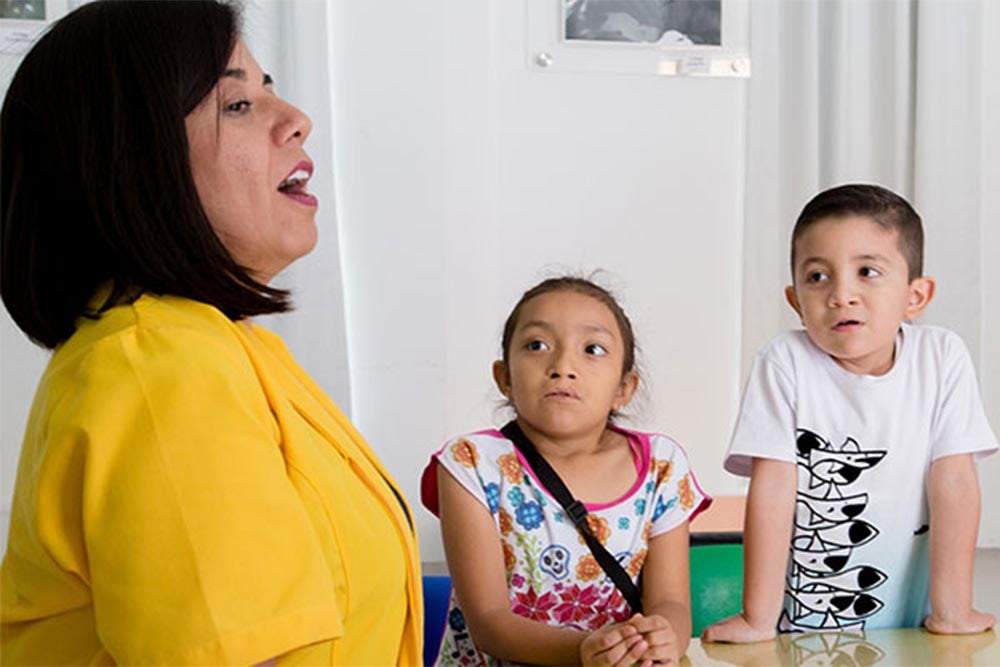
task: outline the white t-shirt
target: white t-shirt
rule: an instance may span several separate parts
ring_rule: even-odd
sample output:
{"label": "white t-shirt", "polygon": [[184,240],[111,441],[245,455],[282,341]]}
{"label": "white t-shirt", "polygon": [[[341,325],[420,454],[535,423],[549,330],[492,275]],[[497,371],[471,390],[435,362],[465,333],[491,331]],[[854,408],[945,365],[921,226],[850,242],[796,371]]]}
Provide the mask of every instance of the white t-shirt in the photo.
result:
{"label": "white t-shirt", "polygon": [[727,471],[747,477],[754,457],[797,463],[799,476],[795,521],[786,585],[785,608],[778,630],[852,629],[919,626],[927,612],[929,566],[927,477],[931,462],[947,455],[970,453],[982,456],[997,450],[997,440],[986,419],[970,357],[959,336],[942,328],[904,324],[897,338],[895,366],[883,376],[856,375],[843,369],[801,330],[780,334],[758,353],[751,370],[725,464]]}

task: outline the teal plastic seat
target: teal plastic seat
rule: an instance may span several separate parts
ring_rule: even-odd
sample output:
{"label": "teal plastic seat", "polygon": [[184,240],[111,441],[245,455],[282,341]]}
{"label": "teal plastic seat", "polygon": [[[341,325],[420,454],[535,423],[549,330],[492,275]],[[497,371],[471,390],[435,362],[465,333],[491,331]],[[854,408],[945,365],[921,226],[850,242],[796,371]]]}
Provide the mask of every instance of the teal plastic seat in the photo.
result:
{"label": "teal plastic seat", "polygon": [[741,611],[743,580],[743,544],[707,544],[690,547],[690,578],[692,617],[692,636],[700,636],[705,627]]}

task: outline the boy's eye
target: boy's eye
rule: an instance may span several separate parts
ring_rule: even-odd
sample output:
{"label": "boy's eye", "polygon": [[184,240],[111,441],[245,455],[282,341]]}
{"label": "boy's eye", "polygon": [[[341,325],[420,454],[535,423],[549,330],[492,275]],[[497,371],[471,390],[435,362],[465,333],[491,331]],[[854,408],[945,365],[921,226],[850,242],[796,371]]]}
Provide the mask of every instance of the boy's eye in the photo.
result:
{"label": "boy's eye", "polygon": [[544,341],[538,340],[533,340],[528,343],[526,347],[530,350],[535,351],[544,351],[549,349],[548,345]]}
{"label": "boy's eye", "polygon": [[232,113],[242,113],[249,109],[253,104],[247,99],[241,99],[226,105],[225,111]]}
{"label": "boy's eye", "polygon": [[828,278],[827,274],[821,271],[812,271],[807,273],[806,278],[807,283],[818,283],[823,281]]}
{"label": "boy's eye", "polygon": [[862,267],[859,272],[862,277],[871,278],[877,277],[883,274],[877,269],[872,267]]}
{"label": "boy's eye", "polygon": [[593,343],[585,346],[585,352],[590,355],[599,356],[603,356],[608,354],[608,351],[600,344]]}

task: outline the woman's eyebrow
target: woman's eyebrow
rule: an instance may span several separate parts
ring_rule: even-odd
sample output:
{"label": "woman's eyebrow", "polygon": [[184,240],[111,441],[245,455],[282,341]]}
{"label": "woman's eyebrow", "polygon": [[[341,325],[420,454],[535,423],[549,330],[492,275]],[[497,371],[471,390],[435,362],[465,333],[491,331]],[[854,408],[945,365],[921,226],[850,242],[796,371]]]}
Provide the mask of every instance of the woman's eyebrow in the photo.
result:
{"label": "woman's eyebrow", "polygon": [[229,68],[224,71],[221,78],[235,78],[241,80],[246,80],[247,76],[245,70],[241,68]]}

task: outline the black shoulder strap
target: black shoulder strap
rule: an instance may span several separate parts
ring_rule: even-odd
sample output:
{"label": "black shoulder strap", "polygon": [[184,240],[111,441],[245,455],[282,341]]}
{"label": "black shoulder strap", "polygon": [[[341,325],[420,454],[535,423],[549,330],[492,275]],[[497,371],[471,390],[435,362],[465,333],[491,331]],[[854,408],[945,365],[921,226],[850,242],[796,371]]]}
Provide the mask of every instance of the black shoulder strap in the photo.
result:
{"label": "black shoulder strap", "polygon": [[537,450],[534,445],[515,421],[511,421],[501,429],[501,433],[515,444],[546,488],[565,510],[567,515],[576,527],[605,573],[609,576],[626,600],[634,613],[642,613],[641,593],[623,567],[592,533],[587,521],[588,513],[583,503],[574,498],[559,476]]}

